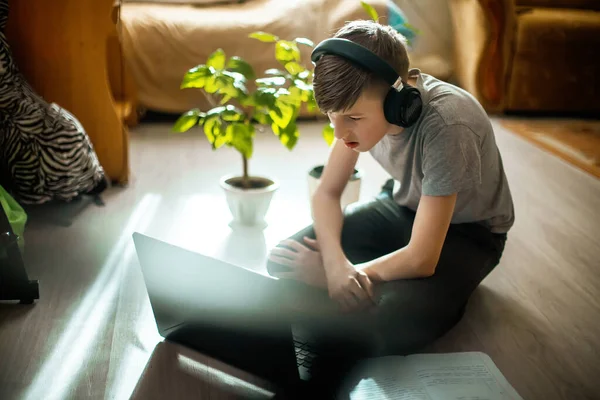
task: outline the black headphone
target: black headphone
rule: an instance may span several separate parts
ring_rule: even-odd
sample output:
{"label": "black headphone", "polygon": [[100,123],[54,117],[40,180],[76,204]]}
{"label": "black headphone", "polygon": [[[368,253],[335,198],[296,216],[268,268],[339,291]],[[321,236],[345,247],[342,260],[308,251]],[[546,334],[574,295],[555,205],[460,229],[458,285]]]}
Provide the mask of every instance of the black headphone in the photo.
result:
{"label": "black headphone", "polygon": [[409,127],[417,121],[422,111],[422,99],[418,89],[400,81],[400,89],[396,88],[395,85],[399,79],[399,74],[385,61],[365,47],[347,39],[337,38],[331,38],[323,41],[316,46],[312,52],[311,59],[315,65],[323,55],[330,54],[336,55],[344,58],[367,70],[376,74],[386,81],[391,87],[386,96],[384,103],[384,114],[386,119],[389,123],[404,127]]}

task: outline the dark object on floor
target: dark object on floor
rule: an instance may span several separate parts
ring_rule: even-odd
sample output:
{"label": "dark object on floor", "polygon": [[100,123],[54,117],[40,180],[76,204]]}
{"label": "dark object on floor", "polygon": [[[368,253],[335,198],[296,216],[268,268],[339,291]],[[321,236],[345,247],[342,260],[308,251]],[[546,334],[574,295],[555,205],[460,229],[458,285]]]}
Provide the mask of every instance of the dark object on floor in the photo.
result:
{"label": "dark object on floor", "polygon": [[53,200],[69,201],[81,194],[93,193],[97,194],[105,189],[107,185],[105,174],[86,131],[74,115],[55,103],[50,104],[34,91],[26,80],[13,60],[12,53],[5,36],[4,32],[9,10],[8,0],[0,0],[0,175],[2,179],[2,185],[23,204],[41,204]]}
{"label": "dark object on floor", "polygon": [[18,236],[14,234],[8,219],[1,206],[0,208],[0,252],[4,254],[0,259],[0,301],[7,300],[19,300],[21,304],[32,304],[34,300],[39,299],[39,286],[37,280],[29,280],[23,261],[18,244]]}

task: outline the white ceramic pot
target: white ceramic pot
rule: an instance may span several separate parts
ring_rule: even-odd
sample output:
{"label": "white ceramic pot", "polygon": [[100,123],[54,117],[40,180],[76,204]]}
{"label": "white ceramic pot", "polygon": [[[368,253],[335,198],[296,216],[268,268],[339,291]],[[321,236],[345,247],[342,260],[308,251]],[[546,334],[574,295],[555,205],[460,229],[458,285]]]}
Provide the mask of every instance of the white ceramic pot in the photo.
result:
{"label": "white ceramic pot", "polygon": [[279,188],[278,182],[264,177],[250,177],[252,187],[247,189],[241,187],[242,178],[238,176],[223,176],[220,181],[220,185],[224,189],[227,203],[233,218],[232,224],[251,226],[266,226],[265,218],[275,191]]}
{"label": "white ceramic pot", "polygon": [[[341,200],[341,206],[343,211],[348,205],[359,201],[360,197],[360,192],[363,173],[360,169],[355,169],[353,174],[350,178],[342,195]],[[311,216],[312,214],[312,199],[317,188],[320,182],[320,180],[324,167],[322,164],[313,168],[309,171],[308,176],[309,198],[311,206]]]}

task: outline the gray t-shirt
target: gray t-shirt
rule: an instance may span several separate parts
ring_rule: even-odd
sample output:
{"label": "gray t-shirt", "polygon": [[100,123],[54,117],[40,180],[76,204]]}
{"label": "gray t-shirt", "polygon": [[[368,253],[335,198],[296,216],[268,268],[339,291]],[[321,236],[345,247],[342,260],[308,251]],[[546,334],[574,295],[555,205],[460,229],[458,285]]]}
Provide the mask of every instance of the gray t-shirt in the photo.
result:
{"label": "gray t-shirt", "polygon": [[453,85],[439,80],[412,68],[409,75],[417,78],[416,87],[420,90],[423,101],[423,111],[418,121],[398,135],[387,135],[369,152],[394,179],[394,198],[397,203],[416,211],[421,195],[440,196],[458,193],[457,202],[451,223],[481,223],[495,233],[506,233],[514,223],[514,210],[512,198],[490,120],[484,110],[471,94]]}

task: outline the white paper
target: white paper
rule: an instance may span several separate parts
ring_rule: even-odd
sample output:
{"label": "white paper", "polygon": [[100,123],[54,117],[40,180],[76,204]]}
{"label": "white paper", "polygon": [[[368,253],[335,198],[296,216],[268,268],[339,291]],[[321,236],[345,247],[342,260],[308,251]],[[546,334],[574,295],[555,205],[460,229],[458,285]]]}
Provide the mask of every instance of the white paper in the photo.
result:
{"label": "white paper", "polygon": [[522,400],[487,355],[477,352],[430,354],[418,354],[405,357],[392,356],[369,359],[361,363],[351,376],[352,382],[351,387],[345,389],[351,400],[382,399],[421,400]]}

